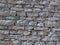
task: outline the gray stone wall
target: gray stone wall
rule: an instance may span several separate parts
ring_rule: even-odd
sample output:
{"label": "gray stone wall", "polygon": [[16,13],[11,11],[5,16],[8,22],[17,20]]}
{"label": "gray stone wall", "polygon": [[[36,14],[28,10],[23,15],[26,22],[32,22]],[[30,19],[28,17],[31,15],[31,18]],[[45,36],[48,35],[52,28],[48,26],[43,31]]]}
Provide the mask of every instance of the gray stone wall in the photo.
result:
{"label": "gray stone wall", "polygon": [[60,0],[0,0],[0,45],[60,45]]}

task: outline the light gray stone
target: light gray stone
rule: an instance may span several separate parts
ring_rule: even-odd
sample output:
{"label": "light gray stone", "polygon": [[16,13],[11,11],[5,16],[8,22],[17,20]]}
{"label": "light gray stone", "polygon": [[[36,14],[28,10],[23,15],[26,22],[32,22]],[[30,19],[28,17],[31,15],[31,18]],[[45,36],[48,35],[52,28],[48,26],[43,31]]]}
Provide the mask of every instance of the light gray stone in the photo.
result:
{"label": "light gray stone", "polygon": [[23,11],[23,8],[20,8],[12,7],[11,10],[16,11]]}
{"label": "light gray stone", "polygon": [[14,23],[14,21],[12,20],[0,20],[0,25],[13,25]]}
{"label": "light gray stone", "polygon": [[25,8],[24,11],[27,12],[32,12],[32,9]]}
{"label": "light gray stone", "polygon": [[38,13],[27,13],[27,16],[31,17],[35,16],[36,18],[38,15]]}
{"label": "light gray stone", "polygon": [[55,45],[56,42],[48,42],[48,44],[46,45]]}
{"label": "light gray stone", "polygon": [[0,45],[5,45],[5,42],[4,41],[0,41]]}
{"label": "light gray stone", "polygon": [[60,45],[60,42],[57,42],[57,45]]}
{"label": "light gray stone", "polygon": [[20,41],[16,40],[14,42],[13,40],[13,45],[20,45]]}
{"label": "light gray stone", "polygon": [[50,2],[50,5],[54,5],[52,6],[58,5],[58,3],[54,2]]}
{"label": "light gray stone", "polygon": [[9,16],[9,11],[0,11],[0,16]]}

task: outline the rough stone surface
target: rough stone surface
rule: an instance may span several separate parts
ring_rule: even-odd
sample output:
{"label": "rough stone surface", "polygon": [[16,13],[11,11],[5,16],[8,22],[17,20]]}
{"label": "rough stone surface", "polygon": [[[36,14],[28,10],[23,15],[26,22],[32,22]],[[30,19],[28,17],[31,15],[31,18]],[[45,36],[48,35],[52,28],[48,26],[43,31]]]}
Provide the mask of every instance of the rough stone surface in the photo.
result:
{"label": "rough stone surface", "polygon": [[0,45],[60,45],[60,0],[0,0]]}

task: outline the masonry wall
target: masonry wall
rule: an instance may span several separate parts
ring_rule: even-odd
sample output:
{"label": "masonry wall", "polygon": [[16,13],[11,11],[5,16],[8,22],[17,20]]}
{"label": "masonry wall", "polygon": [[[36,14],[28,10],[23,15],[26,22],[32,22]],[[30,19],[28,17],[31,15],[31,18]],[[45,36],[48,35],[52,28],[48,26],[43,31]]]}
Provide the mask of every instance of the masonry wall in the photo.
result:
{"label": "masonry wall", "polygon": [[58,0],[0,0],[0,45],[60,45],[60,1]]}

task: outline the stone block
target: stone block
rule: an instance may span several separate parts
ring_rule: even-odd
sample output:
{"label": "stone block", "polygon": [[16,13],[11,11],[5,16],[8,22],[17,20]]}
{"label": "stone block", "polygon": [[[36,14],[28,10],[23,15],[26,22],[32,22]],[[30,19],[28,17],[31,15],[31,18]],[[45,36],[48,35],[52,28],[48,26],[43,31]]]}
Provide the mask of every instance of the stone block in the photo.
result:
{"label": "stone block", "polygon": [[18,1],[15,3],[20,4],[21,4],[21,5],[26,3],[23,1]]}
{"label": "stone block", "polygon": [[12,45],[12,42],[10,41],[6,41],[6,45]]}
{"label": "stone block", "polygon": [[16,1],[14,0],[8,0],[8,3],[15,4],[16,4]]}
{"label": "stone block", "polygon": [[27,13],[27,16],[32,17],[37,17],[38,15],[38,13]]}
{"label": "stone block", "polygon": [[7,25],[5,26],[10,25],[14,25],[14,21],[12,20],[0,20],[0,25]]}
{"label": "stone block", "polygon": [[26,35],[30,35],[32,33],[28,31],[24,31],[25,32],[22,34]]}
{"label": "stone block", "polygon": [[48,44],[46,45],[55,45],[56,42],[48,42]]}
{"label": "stone block", "polygon": [[0,45],[5,45],[5,41],[0,41]]}
{"label": "stone block", "polygon": [[13,45],[20,45],[20,41],[16,40],[14,42],[13,40]]}
{"label": "stone block", "polygon": [[9,26],[9,29],[16,30],[16,31],[20,30],[24,30],[24,26]]}
{"label": "stone block", "polygon": [[2,34],[0,34],[0,40],[3,40],[4,39],[4,35]]}
{"label": "stone block", "polygon": [[57,42],[57,45],[60,45],[60,42]]}
{"label": "stone block", "polygon": [[10,15],[13,16],[17,15],[16,14],[16,11],[10,11]]}

